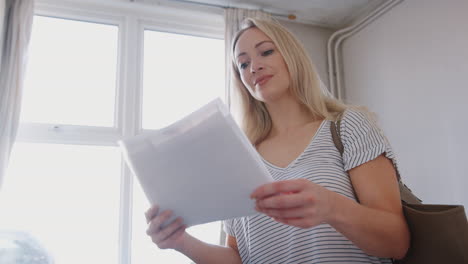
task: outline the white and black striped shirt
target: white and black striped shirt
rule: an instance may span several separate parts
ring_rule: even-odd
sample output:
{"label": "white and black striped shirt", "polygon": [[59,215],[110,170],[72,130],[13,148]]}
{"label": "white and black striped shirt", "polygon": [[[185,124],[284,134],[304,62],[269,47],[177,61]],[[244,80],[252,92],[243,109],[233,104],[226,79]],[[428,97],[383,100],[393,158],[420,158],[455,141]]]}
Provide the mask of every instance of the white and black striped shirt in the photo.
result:
{"label": "white and black striped shirt", "polygon": [[[391,263],[391,259],[383,259],[368,255],[328,224],[322,224],[312,228],[303,229],[279,223],[264,214],[258,214],[253,216],[237,218],[224,221],[224,228],[227,234],[236,237],[240,255],[243,263],[260,264],[287,263],[294,264],[305,263],[309,264],[328,263]],[[340,155],[333,142],[330,131],[330,121],[323,121],[313,138],[302,154],[284,168],[278,167],[264,160],[269,171],[275,180],[283,180],[304,178],[356,201],[356,198],[347,171],[364,163],[374,159],[383,153],[396,164],[393,152],[381,130],[362,112],[352,109],[347,109],[344,114],[340,126],[342,142],[344,146],[343,156]]]}

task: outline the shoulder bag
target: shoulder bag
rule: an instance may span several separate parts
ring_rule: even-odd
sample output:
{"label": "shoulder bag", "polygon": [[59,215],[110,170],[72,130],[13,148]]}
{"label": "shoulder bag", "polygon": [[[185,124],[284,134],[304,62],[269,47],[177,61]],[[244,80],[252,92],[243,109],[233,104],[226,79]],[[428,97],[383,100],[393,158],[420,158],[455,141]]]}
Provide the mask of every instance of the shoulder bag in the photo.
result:
{"label": "shoulder bag", "polygon": [[[468,264],[468,223],[463,205],[453,205],[423,204],[402,181],[398,171],[397,174],[403,210],[411,235],[410,247],[405,257],[400,260],[394,260],[394,263],[403,264]],[[340,124],[340,120],[335,123],[332,120],[330,128],[333,140],[336,147],[342,156],[344,149],[339,132]]]}

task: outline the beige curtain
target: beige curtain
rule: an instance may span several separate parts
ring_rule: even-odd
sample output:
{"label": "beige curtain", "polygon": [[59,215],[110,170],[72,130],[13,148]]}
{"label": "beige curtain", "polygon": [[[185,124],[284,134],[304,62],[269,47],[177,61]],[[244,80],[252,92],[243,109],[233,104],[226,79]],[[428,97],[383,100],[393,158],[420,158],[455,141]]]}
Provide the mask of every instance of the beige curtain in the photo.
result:
{"label": "beige curtain", "polygon": [[0,17],[2,21],[3,28],[0,32],[1,49],[0,50],[0,188],[2,183],[7,167],[11,150],[15,140],[18,126],[21,106],[21,99],[28,47],[31,33],[34,5],[34,0],[0,0],[4,1],[4,17]]}
{"label": "beige curtain", "polygon": [[231,46],[232,40],[235,34],[240,28],[241,24],[244,19],[249,17],[253,18],[257,18],[270,19],[271,15],[265,12],[258,10],[252,10],[233,8],[227,8],[224,13],[225,23],[225,48],[226,70],[226,102],[235,118],[237,111],[233,107],[232,101],[235,100],[235,97],[232,90],[231,79]]}

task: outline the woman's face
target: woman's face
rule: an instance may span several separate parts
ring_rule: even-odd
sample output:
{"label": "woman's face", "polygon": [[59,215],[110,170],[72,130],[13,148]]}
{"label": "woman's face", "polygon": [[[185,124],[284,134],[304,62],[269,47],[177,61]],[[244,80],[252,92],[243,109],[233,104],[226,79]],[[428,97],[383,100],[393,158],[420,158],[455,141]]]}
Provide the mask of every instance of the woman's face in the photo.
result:
{"label": "woman's face", "polygon": [[243,83],[253,97],[258,100],[265,102],[265,103],[277,100],[288,93],[290,84],[290,79],[288,70],[285,62],[282,56],[270,38],[260,30],[256,28],[250,28],[243,33],[239,38],[235,48],[235,61]]}

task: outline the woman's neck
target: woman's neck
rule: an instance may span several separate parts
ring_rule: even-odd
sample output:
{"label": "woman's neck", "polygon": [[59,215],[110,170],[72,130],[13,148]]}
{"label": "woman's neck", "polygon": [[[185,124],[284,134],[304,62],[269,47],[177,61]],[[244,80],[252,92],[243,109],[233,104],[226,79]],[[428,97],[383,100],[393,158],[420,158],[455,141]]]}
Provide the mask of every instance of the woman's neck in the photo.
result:
{"label": "woman's neck", "polygon": [[319,120],[319,119],[312,114],[309,109],[296,100],[292,96],[288,96],[276,101],[273,103],[267,103],[266,106],[272,120],[272,128],[270,132],[270,136],[283,135],[302,127],[306,125]]}

